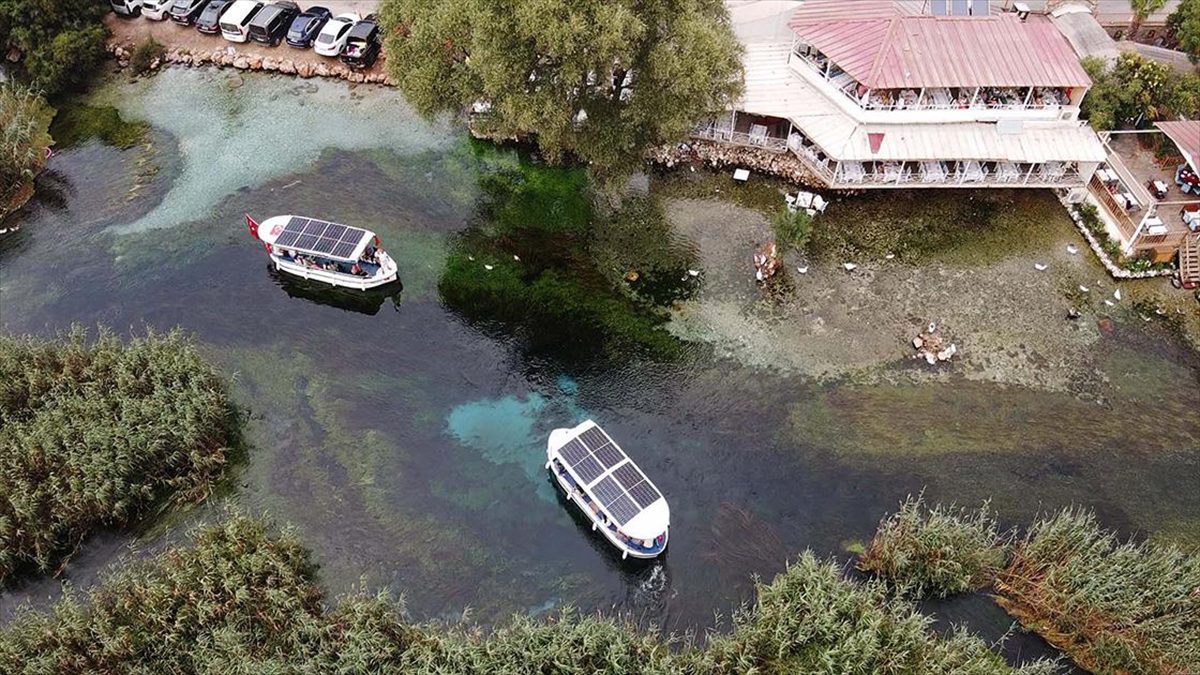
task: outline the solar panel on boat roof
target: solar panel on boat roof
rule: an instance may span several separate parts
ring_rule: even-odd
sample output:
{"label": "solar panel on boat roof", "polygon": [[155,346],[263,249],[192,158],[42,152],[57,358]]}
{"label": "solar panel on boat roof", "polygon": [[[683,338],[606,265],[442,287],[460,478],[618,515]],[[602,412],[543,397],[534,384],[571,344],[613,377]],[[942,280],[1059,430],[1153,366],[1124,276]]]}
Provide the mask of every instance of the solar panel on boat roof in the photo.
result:
{"label": "solar panel on boat roof", "polygon": [[611,440],[599,427],[591,427],[580,434],[580,437],[589,449],[595,449],[612,442]]}
{"label": "solar panel on boat roof", "polygon": [[639,483],[645,480],[645,476],[639,471],[637,467],[630,462],[621,465],[612,473],[624,489],[628,490]]}
{"label": "solar panel on boat roof", "polygon": [[343,258],[349,258],[366,233],[364,230],[322,220],[299,217],[291,217],[274,244],[283,247],[296,247],[309,252]]}
{"label": "solar panel on boat roof", "polygon": [[318,241],[317,237],[313,235],[309,235],[305,234],[300,236],[297,241],[296,245],[300,248],[307,250],[311,250],[315,251],[315,246]]}
{"label": "solar panel on boat roof", "polygon": [[289,247],[294,246],[300,235],[299,233],[291,231],[284,231],[276,240],[275,245],[285,247]]}
{"label": "solar panel on boat roof", "polygon": [[585,458],[580,462],[572,467],[585,484],[595,481],[605,470],[593,457],[589,456]]}
{"label": "solar panel on boat roof", "polygon": [[305,225],[304,230],[306,234],[320,235],[328,225],[328,223],[324,221],[314,220],[309,220]]}
{"label": "solar panel on boat roof", "polygon": [[606,476],[597,483],[591,488],[594,495],[606,506],[614,501],[623,495],[623,491],[610,476]]}
{"label": "solar panel on boat roof", "polygon": [[342,258],[348,258],[353,252],[355,248],[355,244],[345,243],[338,243],[332,250],[332,255]]}
{"label": "solar panel on boat roof", "polygon": [[659,499],[661,495],[650,482],[644,481],[629,489],[629,494],[636,502],[640,508],[644,509]]}
{"label": "solar panel on boat roof", "polygon": [[608,444],[593,451],[594,455],[606,469],[617,465],[626,459],[624,453],[613,444]]}
{"label": "solar panel on boat roof", "polygon": [[563,458],[566,459],[567,463],[573,466],[589,455],[587,448],[577,439],[572,439],[567,443],[561,447],[559,451]]}
{"label": "solar panel on boat roof", "polygon": [[606,507],[618,523],[623,525],[639,514],[641,510],[627,495],[622,495]]}

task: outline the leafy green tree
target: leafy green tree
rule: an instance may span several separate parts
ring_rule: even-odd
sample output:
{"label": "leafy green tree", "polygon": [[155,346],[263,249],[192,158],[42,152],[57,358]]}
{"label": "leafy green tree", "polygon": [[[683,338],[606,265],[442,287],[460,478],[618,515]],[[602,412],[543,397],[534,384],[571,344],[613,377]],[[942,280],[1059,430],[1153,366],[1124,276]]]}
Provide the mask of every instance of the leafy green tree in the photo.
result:
{"label": "leafy green tree", "polygon": [[385,0],[381,9],[388,73],[415,107],[427,116],[446,111],[456,113],[475,103],[487,110],[475,119],[478,130],[498,138],[534,134],[544,154],[555,162],[571,154],[589,165],[596,176],[616,179],[637,166],[646,147],[682,139],[697,120],[726,108],[740,92],[740,48],[721,0],[460,0]]}
{"label": "leafy green tree", "polygon": [[1110,69],[1101,59],[1089,58],[1083,60],[1083,66],[1093,80],[1093,85],[1082,105],[1082,112],[1094,128],[1101,130],[1136,126],[1145,121],[1181,117],[1195,118],[1200,112],[1200,76],[1194,75],[1181,76],[1174,73],[1169,65],[1152,61],[1132,53],[1123,53]]}
{"label": "leafy green tree", "polygon": [[1200,0],[1182,0],[1174,12],[1168,17],[1167,26],[1178,41],[1179,49],[1187,54],[1192,63],[1200,65]]}
{"label": "leafy green tree", "polygon": [[100,20],[106,11],[106,4],[92,0],[0,0],[0,46],[5,54],[15,51],[20,56],[18,72],[28,83],[52,96],[83,83],[101,62],[107,33]]}
{"label": "leafy green tree", "polygon": [[54,111],[33,90],[11,83],[0,84],[0,218],[21,205],[32,193],[31,182],[44,165],[46,148],[50,145],[51,139],[47,131]]}
{"label": "leafy green tree", "polygon": [[1128,37],[1132,39],[1144,21],[1154,12],[1162,8],[1165,4],[1166,0],[1129,0],[1132,15],[1128,29]]}

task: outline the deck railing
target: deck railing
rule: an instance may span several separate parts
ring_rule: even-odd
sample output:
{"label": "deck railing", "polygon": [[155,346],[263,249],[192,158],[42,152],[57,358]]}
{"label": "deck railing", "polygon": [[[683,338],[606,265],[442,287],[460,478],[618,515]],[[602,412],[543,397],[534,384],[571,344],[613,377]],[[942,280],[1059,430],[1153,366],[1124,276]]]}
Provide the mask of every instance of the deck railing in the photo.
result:
{"label": "deck railing", "polygon": [[1125,241],[1131,241],[1138,229],[1138,223],[1133,221],[1126,209],[1120,206],[1099,176],[1094,174],[1089,184],[1089,190],[1109,215],[1116,223]]}
{"label": "deck railing", "polygon": [[774,153],[782,153],[787,151],[787,139],[766,135],[752,135],[748,133],[706,126],[698,126],[693,129],[692,136],[696,138],[721,142],[750,147],[762,148]]}

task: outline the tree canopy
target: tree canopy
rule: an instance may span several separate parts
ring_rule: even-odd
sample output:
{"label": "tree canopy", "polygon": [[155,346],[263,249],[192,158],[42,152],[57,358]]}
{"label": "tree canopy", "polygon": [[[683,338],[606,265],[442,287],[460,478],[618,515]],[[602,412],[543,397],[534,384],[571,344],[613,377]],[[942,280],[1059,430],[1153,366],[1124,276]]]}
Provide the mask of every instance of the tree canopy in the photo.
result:
{"label": "tree canopy", "polygon": [[83,83],[103,59],[106,30],[100,20],[107,10],[107,4],[90,0],[0,0],[0,45],[5,55],[15,52],[19,56],[18,73],[31,85],[51,96]]}
{"label": "tree canopy", "polygon": [[1169,65],[1149,60],[1132,53],[1123,53],[1112,67],[1106,65],[1103,60],[1092,58],[1084,59],[1083,65],[1094,82],[1080,109],[1093,127],[1099,130],[1133,127],[1147,121],[1180,117],[1195,118],[1200,115],[1200,75],[1177,75]]}
{"label": "tree canopy", "polygon": [[1167,25],[1177,40],[1179,49],[1187,54],[1192,63],[1200,65],[1200,0],[1182,0],[1180,4],[1168,18]]}
{"label": "tree canopy", "polygon": [[458,111],[477,103],[487,112],[476,117],[479,130],[499,138],[534,134],[542,151],[552,162],[573,156],[586,163],[598,176],[619,176],[635,167],[646,147],[682,139],[697,120],[726,108],[741,91],[740,46],[721,0],[465,0],[449,3],[438,0],[385,0],[381,9],[388,73],[415,107],[425,115]]}

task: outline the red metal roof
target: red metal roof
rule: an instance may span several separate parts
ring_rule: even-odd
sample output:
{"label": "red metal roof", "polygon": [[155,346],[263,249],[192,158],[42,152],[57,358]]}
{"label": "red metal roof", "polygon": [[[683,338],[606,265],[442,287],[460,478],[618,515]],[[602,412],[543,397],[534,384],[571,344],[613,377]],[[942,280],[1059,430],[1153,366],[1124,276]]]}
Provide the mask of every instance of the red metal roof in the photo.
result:
{"label": "red metal roof", "polygon": [[891,89],[933,87],[1027,87],[1031,86],[1084,87],[1092,84],[1068,41],[1046,17],[1032,15],[1024,22],[1014,14],[980,17],[908,16],[891,0],[866,0],[848,3],[843,0],[807,0],[788,22],[794,33],[821,51],[858,82],[874,89]]}
{"label": "red metal roof", "polygon": [[1154,125],[1165,133],[1177,146],[1183,152],[1190,156],[1190,164],[1194,167],[1200,164],[1200,120],[1190,120],[1186,121],[1170,121],[1158,122]]}

